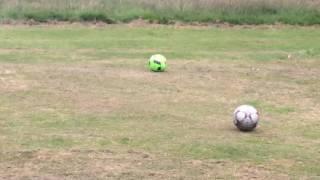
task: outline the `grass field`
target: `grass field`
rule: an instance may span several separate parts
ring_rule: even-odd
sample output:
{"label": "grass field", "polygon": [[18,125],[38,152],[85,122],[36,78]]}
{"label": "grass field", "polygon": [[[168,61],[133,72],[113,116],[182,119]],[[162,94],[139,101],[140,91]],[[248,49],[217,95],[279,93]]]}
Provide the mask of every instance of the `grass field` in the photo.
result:
{"label": "grass field", "polygon": [[[0,179],[203,179],[247,179],[251,178],[266,179],[320,179],[320,125],[319,121],[320,113],[320,33],[319,28],[285,27],[237,27],[231,28],[158,26],[134,27],[127,25],[116,25],[104,27],[78,26],[3,26],[0,31]],[[235,107],[244,103],[249,103],[257,107],[261,114],[261,122],[257,130],[251,133],[242,133],[236,130],[232,123],[232,113]],[[161,53],[167,56],[169,65],[167,73],[151,73],[145,68],[148,57],[155,53]]]}

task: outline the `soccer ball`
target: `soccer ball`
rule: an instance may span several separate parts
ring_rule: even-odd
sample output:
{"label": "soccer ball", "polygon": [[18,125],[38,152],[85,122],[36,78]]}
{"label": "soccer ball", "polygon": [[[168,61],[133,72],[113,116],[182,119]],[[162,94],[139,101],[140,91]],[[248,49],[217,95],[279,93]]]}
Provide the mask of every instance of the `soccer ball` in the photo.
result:
{"label": "soccer ball", "polygon": [[252,106],[248,105],[242,105],[238,107],[237,107],[234,112],[234,123],[237,128],[242,131],[251,131],[255,129],[258,123],[259,119],[259,114],[257,110]]}
{"label": "soccer ball", "polygon": [[166,67],[166,59],[163,55],[157,54],[152,56],[151,57],[149,60],[148,65],[150,70],[156,72],[161,72],[165,71]]}

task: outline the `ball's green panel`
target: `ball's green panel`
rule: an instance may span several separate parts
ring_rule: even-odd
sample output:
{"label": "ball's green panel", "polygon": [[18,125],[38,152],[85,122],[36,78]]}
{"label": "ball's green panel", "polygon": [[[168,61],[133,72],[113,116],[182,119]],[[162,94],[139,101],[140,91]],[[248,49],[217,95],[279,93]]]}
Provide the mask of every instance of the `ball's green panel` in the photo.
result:
{"label": "ball's green panel", "polygon": [[165,71],[166,67],[166,59],[163,55],[157,54],[158,55],[153,55],[149,60],[149,68],[151,71],[160,72]]}

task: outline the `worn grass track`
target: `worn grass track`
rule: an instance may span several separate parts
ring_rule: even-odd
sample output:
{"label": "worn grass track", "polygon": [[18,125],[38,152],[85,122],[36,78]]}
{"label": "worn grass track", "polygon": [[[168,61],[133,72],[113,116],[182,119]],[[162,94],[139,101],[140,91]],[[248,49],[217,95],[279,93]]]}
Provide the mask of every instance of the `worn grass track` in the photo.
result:
{"label": "worn grass track", "polygon": [[[294,28],[290,27],[272,28],[204,28],[145,27],[113,26],[100,28],[79,26],[53,27],[30,27],[10,26],[0,29],[0,178],[7,179],[103,179],[107,178],[138,179],[210,179],[214,178],[235,179],[257,178],[262,179],[319,178],[319,168],[320,126],[319,122],[320,94],[320,60],[320,31],[316,28]],[[254,105],[261,111],[261,123],[257,130],[251,133],[240,133],[232,126],[232,110],[241,103],[249,103]],[[151,54],[160,52],[167,56],[169,65],[168,71],[164,73],[151,73],[145,67],[146,61]]]}

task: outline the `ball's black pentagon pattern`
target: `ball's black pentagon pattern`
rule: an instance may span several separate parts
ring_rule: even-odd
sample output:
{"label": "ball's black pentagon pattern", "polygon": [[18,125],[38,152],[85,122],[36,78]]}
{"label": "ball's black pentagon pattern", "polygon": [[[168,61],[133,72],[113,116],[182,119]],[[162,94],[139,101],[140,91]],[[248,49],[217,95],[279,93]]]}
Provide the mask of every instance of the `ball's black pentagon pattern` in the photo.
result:
{"label": "ball's black pentagon pattern", "polygon": [[[258,111],[253,107],[249,105],[242,105],[237,108],[234,113],[234,123],[237,128],[241,131],[252,131],[257,127],[259,118]],[[240,115],[239,113],[241,112],[242,114]]]}

